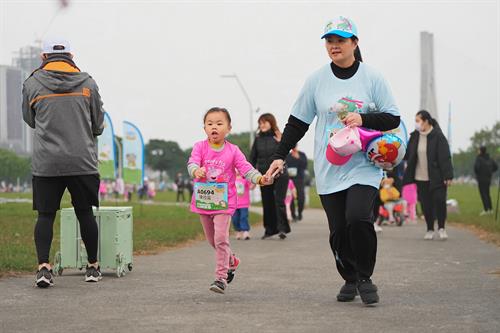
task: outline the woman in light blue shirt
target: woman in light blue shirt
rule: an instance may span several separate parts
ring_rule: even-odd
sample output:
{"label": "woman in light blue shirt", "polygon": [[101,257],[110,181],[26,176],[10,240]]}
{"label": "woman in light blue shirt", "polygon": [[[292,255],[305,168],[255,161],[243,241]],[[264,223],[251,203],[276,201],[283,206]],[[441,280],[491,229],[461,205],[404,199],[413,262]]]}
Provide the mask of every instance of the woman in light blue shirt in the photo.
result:
{"label": "woman in light blue shirt", "polygon": [[336,298],[340,302],[352,301],[358,293],[366,305],[378,303],[379,299],[377,288],[371,281],[376,259],[377,237],[373,227],[373,214],[374,204],[382,177],[382,170],[371,164],[362,152],[355,153],[348,162],[340,166],[331,164],[326,158],[326,150],[329,138],[334,131],[345,126],[356,127],[356,126],[383,131],[397,128],[400,122],[399,111],[395,103],[389,86],[380,73],[362,62],[358,46],[358,35],[356,26],[349,18],[339,17],[330,21],[325,28],[324,35],[326,50],[332,62],[313,73],[307,80],[293,108],[280,144],[275,154],[267,175],[269,176],[284,169],[284,159],[291,149],[304,135],[316,117],[314,164],[317,190],[328,219],[330,232],[330,244],[336,261],[337,269],[345,282]]}

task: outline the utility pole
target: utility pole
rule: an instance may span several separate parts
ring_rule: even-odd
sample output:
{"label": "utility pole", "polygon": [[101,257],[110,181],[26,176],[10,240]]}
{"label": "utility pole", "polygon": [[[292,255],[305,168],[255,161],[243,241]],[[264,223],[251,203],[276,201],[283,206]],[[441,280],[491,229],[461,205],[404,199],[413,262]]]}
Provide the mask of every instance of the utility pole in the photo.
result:
{"label": "utility pole", "polygon": [[122,178],[122,170],[123,166],[122,153],[122,148],[120,143],[116,136],[114,136],[114,141],[116,146],[118,150],[118,178]]}
{"label": "utility pole", "polygon": [[219,77],[224,78],[231,78],[235,79],[239,86],[244,96],[247,101],[249,108],[249,122],[250,128],[249,126],[250,131],[249,144],[250,149],[251,149],[254,139],[254,129],[253,131],[254,125],[253,114],[258,112],[260,108],[254,109],[251,101],[247,92],[239,78],[235,72],[234,74],[226,75],[222,75]]}
{"label": "utility pole", "polygon": [[450,154],[452,151],[452,113],[451,100],[448,105],[448,130],[447,139],[449,144],[450,150]]}
{"label": "utility pole", "polygon": [[421,50],[420,49],[421,56],[421,84],[420,105],[420,109],[426,110],[438,121],[438,112],[437,107],[435,86],[434,63],[433,34],[425,31],[420,32]]}

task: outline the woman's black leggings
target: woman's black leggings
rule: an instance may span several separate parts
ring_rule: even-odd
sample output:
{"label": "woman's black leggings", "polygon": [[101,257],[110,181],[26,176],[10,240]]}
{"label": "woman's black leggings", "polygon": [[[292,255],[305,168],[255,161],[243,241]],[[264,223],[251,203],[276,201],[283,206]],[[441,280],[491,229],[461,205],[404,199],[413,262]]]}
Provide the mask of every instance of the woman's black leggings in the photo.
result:
{"label": "woman's black leggings", "polygon": [[286,210],[285,200],[289,179],[285,173],[275,180],[273,185],[260,187],[263,209],[263,216],[265,232],[266,236],[271,236],[280,232],[287,233],[291,232],[290,226],[288,222]]}
{"label": "woman's black leggings", "polygon": [[445,223],[447,216],[447,207],[446,203],[447,195],[447,187],[443,186],[433,189],[430,188],[430,181],[416,181],[418,198],[426,221],[428,231],[434,231],[434,223],[437,217],[438,223],[438,229],[445,228]]}
{"label": "woman's black leggings", "polygon": [[343,191],[325,195],[320,195],[321,202],[326,213],[329,225],[330,233],[330,245],[335,258],[338,271],[345,281],[353,282],[362,279],[369,279],[373,273],[376,261],[377,243],[377,237],[373,227],[374,218],[373,214],[375,201],[378,194],[378,189],[374,187],[365,185],[354,185]]}
{"label": "woman's black leggings", "polygon": [[[34,235],[39,264],[49,263],[49,256],[53,235],[53,226],[56,214],[55,212],[49,213],[39,212],[37,222],[34,231]],[[81,236],[86,248],[89,263],[93,263],[97,262],[98,238],[98,227],[91,207],[86,210],[76,210],[75,212],[79,222]]]}

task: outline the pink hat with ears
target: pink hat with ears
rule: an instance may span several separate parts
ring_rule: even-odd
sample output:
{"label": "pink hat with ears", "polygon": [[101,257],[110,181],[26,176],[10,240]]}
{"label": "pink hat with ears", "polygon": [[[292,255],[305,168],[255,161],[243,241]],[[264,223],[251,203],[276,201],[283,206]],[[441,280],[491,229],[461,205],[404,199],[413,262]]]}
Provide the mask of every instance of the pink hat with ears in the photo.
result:
{"label": "pink hat with ears", "polygon": [[381,131],[372,131],[356,127],[352,128],[348,127],[344,127],[335,133],[329,140],[326,151],[326,157],[329,162],[335,165],[343,165],[349,161],[353,154],[362,150],[365,151],[368,144],[375,138],[382,136]]}
{"label": "pink hat with ears", "polygon": [[359,152],[362,148],[362,144],[360,138],[359,133],[356,128],[344,127],[335,133],[329,140],[326,152],[326,156],[329,162],[335,165],[342,165],[348,162],[354,153]]}

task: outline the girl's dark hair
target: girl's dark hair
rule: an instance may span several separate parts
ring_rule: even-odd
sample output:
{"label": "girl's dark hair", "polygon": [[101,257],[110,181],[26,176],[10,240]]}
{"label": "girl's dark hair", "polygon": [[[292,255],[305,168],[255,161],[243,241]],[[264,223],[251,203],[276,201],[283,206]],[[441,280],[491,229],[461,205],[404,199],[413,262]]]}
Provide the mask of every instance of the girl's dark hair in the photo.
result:
{"label": "girl's dark hair", "polygon": [[205,123],[206,119],[209,114],[214,113],[220,112],[224,114],[228,121],[229,125],[231,125],[231,117],[227,109],[226,108],[218,107],[212,107],[206,112],[203,119],[203,123]]}
{"label": "girl's dark hair", "polygon": [[[356,61],[363,62],[363,61],[360,49],[358,45],[354,51],[354,56]],[[354,42],[358,42],[358,38],[354,36],[353,36],[349,38]]]}
{"label": "girl's dark hair", "polygon": [[430,113],[426,110],[419,110],[416,115],[420,117],[423,121],[426,121],[435,128],[440,130],[440,127],[436,119],[433,118]]}
{"label": "girl's dark hair", "polygon": [[271,126],[271,130],[276,134],[277,134],[281,133],[277,124],[276,118],[275,118],[273,114],[269,113],[264,113],[266,114],[262,114],[258,119],[258,123],[264,122],[265,121],[269,122]]}

